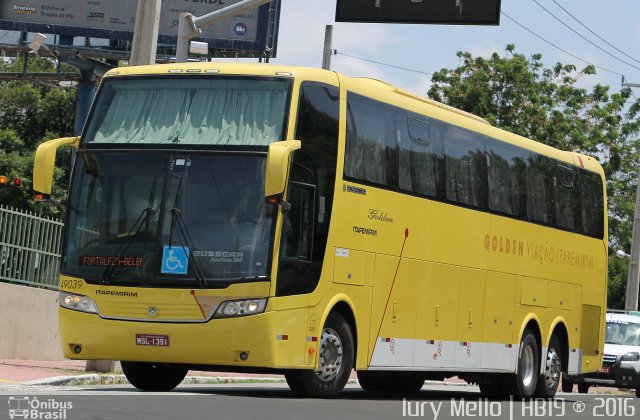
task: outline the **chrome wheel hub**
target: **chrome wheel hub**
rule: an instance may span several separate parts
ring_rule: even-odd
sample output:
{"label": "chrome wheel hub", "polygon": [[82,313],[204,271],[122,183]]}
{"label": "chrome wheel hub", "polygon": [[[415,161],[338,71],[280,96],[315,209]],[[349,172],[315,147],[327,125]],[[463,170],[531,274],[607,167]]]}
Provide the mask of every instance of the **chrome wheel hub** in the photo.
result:
{"label": "chrome wheel hub", "polygon": [[557,353],[556,349],[550,348],[547,354],[547,357],[545,371],[545,380],[547,388],[551,389],[555,387],[558,383],[560,378],[561,370],[560,359]]}
{"label": "chrome wheel hub", "polygon": [[343,362],[343,345],[338,335],[333,329],[325,328],[322,333],[320,344],[319,359],[319,370],[315,373],[322,381],[331,381],[337,376]]}

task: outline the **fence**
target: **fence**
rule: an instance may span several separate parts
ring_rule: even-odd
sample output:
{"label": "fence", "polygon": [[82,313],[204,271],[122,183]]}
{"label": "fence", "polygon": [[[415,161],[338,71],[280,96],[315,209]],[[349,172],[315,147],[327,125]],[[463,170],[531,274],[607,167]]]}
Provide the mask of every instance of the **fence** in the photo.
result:
{"label": "fence", "polygon": [[52,289],[57,289],[59,284],[60,247],[63,225],[60,221],[39,217],[33,214],[10,209],[0,205],[0,281],[5,281],[24,284]]}

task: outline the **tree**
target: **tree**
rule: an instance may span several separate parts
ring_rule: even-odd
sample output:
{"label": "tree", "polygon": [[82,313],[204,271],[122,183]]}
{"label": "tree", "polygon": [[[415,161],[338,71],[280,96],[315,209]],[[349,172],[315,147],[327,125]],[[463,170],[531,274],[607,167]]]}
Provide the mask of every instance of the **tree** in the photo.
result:
{"label": "tree", "polygon": [[[494,53],[490,58],[474,57],[469,52],[457,52],[461,64],[455,69],[443,69],[435,73],[428,94],[431,98],[482,117],[495,126],[558,148],[591,155],[601,162],[606,174],[609,218],[609,240],[611,249],[622,248],[629,252],[637,181],[637,170],[639,166],[640,101],[633,98],[629,88],[612,94],[609,87],[597,84],[589,90],[578,86],[578,82],[597,73],[592,65],[578,71],[575,66],[558,63],[551,68],[544,68],[541,54],[534,54],[529,58],[515,52],[514,45],[507,45],[504,56]],[[609,264],[610,296],[619,299],[619,285],[623,276],[622,263]],[[618,308],[618,302],[609,302]],[[622,307],[624,307],[624,297],[622,292]]]}
{"label": "tree", "polygon": [[[75,89],[62,89],[54,84],[30,81],[12,81],[0,80],[0,175],[5,175],[11,180],[16,177],[22,179],[23,185],[19,188],[0,188],[0,204],[24,210],[30,210],[44,215],[60,217],[65,209],[61,206],[43,205],[34,201],[32,197],[31,184],[34,154],[38,145],[47,140],[72,134],[75,109]],[[65,181],[67,177],[69,163],[67,159],[56,169],[54,187],[54,197],[64,198],[66,191]],[[28,70],[36,72],[56,72],[56,66],[51,60],[42,58],[30,58]],[[0,61],[0,71],[8,72],[22,71],[22,59],[13,59],[6,61]]]}

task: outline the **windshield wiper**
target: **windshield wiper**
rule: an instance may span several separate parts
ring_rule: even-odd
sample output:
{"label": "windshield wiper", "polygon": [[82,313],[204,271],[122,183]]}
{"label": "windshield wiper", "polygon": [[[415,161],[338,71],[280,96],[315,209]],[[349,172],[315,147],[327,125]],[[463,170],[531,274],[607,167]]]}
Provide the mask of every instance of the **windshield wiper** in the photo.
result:
{"label": "windshield wiper", "polygon": [[154,176],[153,182],[149,197],[148,206],[144,209],[142,211],[139,216],[125,236],[128,238],[128,241],[121,243],[114,255],[112,260],[103,273],[102,278],[103,284],[108,284],[112,278],[121,256],[125,254],[140,231],[144,224],[148,232],[149,226],[150,215],[156,212],[152,207],[155,195],[156,181],[157,177]]}
{"label": "windshield wiper", "polygon": [[[169,211],[172,218],[169,235],[169,247],[172,248],[172,236],[175,224],[181,245],[183,252],[189,256],[187,258],[191,260],[193,269],[194,276],[201,287],[208,287],[208,283],[192,251],[194,250],[193,242],[181,214],[178,204],[182,183],[182,177],[174,174],[171,175],[178,177],[179,181],[174,201],[174,207]],[[185,244],[191,252],[186,253]]]}
{"label": "windshield wiper", "polygon": [[148,206],[147,208],[143,209],[135,223],[125,236],[128,237],[128,241],[122,243],[120,245],[116,251],[111,262],[105,270],[102,277],[104,284],[108,284],[113,277],[113,273],[119,262],[121,256],[125,254],[145,223],[149,219],[149,215],[153,214],[156,210]]}

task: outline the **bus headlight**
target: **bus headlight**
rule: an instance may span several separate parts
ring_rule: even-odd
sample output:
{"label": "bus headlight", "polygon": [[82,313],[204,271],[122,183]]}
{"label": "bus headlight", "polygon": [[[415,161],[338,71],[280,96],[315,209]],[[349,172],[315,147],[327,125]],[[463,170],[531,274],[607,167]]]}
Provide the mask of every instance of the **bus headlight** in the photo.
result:
{"label": "bus headlight", "polygon": [[263,313],[266,307],[267,299],[263,299],[252,299],[228,301],[223,302],[215,313],[214,317],[218,318],[229,317],[236,317]]}
{"label": "bus headlight", "polygon": [[60,306],[65,308],[82,312],[91,313],[97,313],[96,307],[93,301],[88,297],[64,292],[60,292],[59,298],[59,302]]}
{"label": "bus headlight", "polygon": [[621,356],[621,361],[634,362],[640,361],[640,353],[636,352],[630,352]]}

